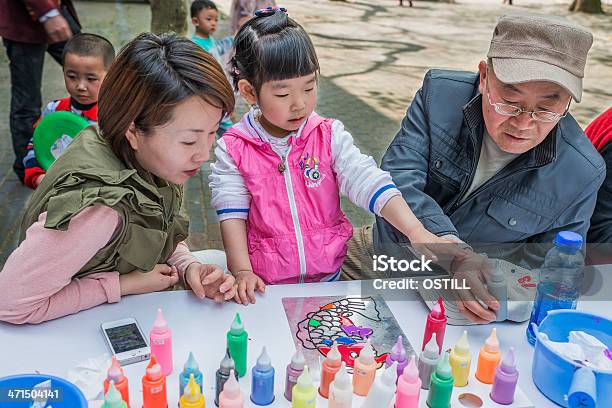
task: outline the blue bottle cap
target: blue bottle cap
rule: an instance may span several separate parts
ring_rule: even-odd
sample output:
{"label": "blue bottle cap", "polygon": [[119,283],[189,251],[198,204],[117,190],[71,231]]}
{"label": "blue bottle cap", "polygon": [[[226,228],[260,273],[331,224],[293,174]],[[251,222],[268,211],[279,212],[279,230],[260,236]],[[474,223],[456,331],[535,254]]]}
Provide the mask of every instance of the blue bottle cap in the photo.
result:
{"label": "blue bottle cap", "polygon": [[583,239],[581,235],[576,233],[572,231],[559,231],[556,236],[554,243],[558,248],[564,251],[573,253],[577,251],[581,248],[583,243]]}

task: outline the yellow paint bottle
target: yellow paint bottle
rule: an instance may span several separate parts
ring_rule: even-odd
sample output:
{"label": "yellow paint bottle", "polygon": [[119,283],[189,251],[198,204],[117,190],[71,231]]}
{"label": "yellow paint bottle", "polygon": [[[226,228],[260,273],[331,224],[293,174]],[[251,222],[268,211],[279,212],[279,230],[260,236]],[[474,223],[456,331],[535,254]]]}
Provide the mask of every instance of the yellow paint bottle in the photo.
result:
{"label": "yellow paint bottle", "polygon": [[201,393],[200,387],[195,381],[193,373],[191,373],[188,383],[184,390],[184,392],[180,399],[179,404],[179,408],[205,408],[205,401],[204,397]]}
{"label": "yellow paint bottle", "polygon": [[449,361],[451,368],[455,387],[463,387],[467,385],[470,372],[471,362],[471,357],[467,334],[467,330],[464,330],[462,336],[451,351]]}

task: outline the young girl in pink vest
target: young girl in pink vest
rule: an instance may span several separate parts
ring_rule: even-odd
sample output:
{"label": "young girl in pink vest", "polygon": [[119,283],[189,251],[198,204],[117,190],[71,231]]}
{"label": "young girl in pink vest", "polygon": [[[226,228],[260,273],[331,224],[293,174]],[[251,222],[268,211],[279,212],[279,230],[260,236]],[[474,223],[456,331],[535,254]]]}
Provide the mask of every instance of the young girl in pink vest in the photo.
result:
{"label": "young girl in pink vest", "polygon": [[[244,304],[255,303],[255,290],[263,292],[266,284],[330,281],[338,279],[352,230],[352,226],[341,209],[340,194],[347,196],[352,202],[384,218],[407,236],[417,252],[435,259],[430,244],[451,243],[428,232],[413,214],[387,172],[380,170],[372,158],[361,153],[340,121],[321,117],[314,112],[317,96],[317,80],[319,65],[313,44],[302,27],[287,16],[284,8],[270,8],[256,12],[256,17],[245,24],[235,37],[235,56],[231,61],[235,87],[253,108],[219,140],[211,176],[212,204],[218,215],[229,268],[238,283],[236,302]],[[461,253],[458,248],[452,246],[451,252]]]}

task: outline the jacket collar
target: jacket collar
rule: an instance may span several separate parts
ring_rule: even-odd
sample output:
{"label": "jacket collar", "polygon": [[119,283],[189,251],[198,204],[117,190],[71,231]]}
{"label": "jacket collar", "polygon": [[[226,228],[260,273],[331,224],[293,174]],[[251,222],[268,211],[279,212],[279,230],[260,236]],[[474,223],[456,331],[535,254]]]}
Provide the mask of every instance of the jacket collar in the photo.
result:
{"label": "jacket collar", "polygon": [[[259,109],[253,108],[244,115],[240,122],[235,125],[231,129],[237,132],[230,132],[240,136],[246,140],[257,145],[269,145],[269,141],[272,137],[261,125],[257,118],[260,113]],[[302,124],[298,130],[289,134],[290,138],[289,143],[297,142],[298,144],[304,140],[309,133],[321,123],[324,119],[314,112],[313,111],[306,121]]]}
{"label": "jacket collar", "polygon": [[[556,148],[557,132],[559,127],[557,124],[540,144],[523,154],[519,158],[520,162],[536,167],[540,167],[548,164],[552,162],[556,159]],[[484,120],[482,112],[482,96],[479,92],[475,97],[470,100],[463,108],[464,117],[468,128],[472,136],[475,140],[481,141],[483,136],[484,128]]]}

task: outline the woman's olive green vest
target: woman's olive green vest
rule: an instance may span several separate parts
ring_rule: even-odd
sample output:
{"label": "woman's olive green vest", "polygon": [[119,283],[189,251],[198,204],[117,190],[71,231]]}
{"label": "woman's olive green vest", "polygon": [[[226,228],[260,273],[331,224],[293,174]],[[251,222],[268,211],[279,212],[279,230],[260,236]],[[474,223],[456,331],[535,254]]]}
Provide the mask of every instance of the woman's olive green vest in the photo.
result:
{"label": "woman's olive green vest", "polygon": [[21,226],[20,242],[24,240],[28,228],[37,221],[41,213],[47,212],[45,228],[66,230],[72,218],[86,208],[95,204],[108,206],[117,211],[122,221],[122,226],[115,234],[109,244],[97,253],[75,276],[80,277],[96,272],[117,271],[123,274],[134,270],[149,271],[158,263],[165,263],[181,241],[188,236],[188,220],[180,214],[182,199],[182,187],[170,183],[160,187],[144,178],[134,169],[127,167],[112,151],[100,134],[97,126],[93,125],[82,131],[60,158],[50,168],[42,182],[30,198]]}

